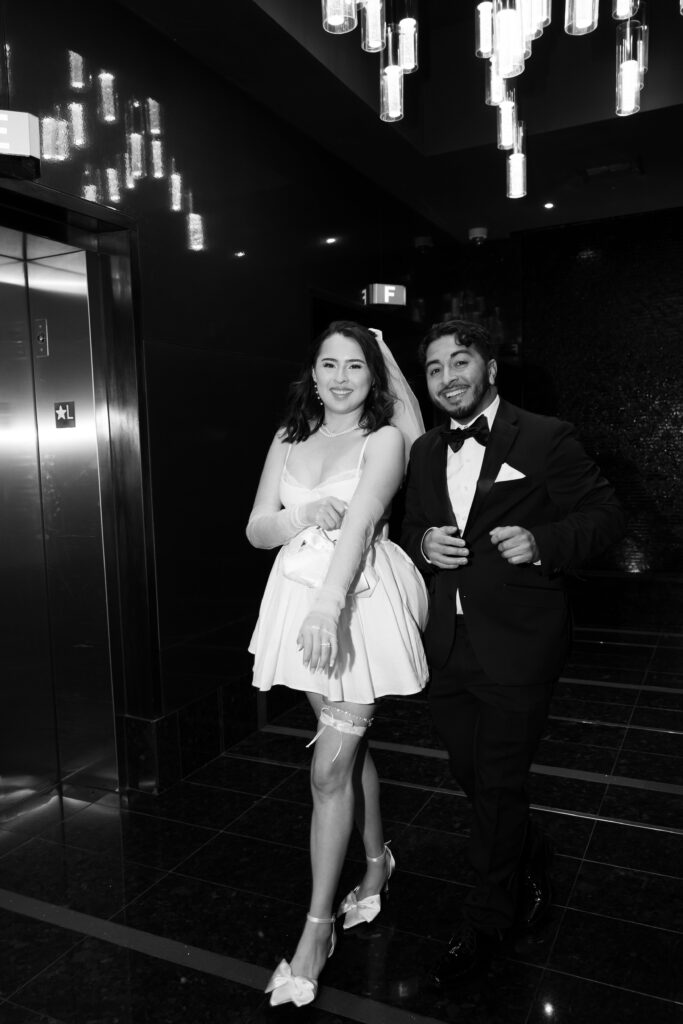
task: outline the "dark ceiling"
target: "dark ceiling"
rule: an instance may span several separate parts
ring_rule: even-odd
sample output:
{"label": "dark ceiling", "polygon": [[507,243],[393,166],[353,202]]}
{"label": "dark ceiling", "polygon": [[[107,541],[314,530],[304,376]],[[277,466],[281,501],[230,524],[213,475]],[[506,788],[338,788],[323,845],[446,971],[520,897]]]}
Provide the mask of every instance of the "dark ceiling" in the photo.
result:
{"label": "dark ceiling", "polygon": [[[377,116],[378,57],[360,50],[359,31],[336,37],[322,31],[320,0],[232,0],[218,5],[209,0],[128,0],[126,5],[202,62],[348,163],[375,180],[454,237],[465,240],[470,227],[484,225],[493,239],[521,230],[683,206],[683,161],[680,137],[683,126],[683,23],[678,0],[649,0],[650,64],[638,114],[618,118],[614,112],[615,23],[611,17],[611,0],[601,0],[599,29],[585,37],[569,37],[563,30],[564,0],[553,0],[553,21],[535,45],[524,74],[517,81],[519,109],[527,128],[528,193],[524,199],[510,200],[505,196],[505,154],[497,150],[495,110],[484,105],[484,63],[473,55],[475,0],[420,0],[420,70],[405,79],[406,117],[397,124],[383,124]],[[556,203],[553,210],[543,209],[546,200]]]}

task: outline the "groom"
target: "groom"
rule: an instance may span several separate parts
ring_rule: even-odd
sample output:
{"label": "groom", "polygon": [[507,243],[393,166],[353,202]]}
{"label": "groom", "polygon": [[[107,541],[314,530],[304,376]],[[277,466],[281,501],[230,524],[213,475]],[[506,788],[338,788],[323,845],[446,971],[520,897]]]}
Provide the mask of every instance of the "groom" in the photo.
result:
{"label": "groom", "polygon": [[486,329],[477,324],[452,319],[433,327],[418,350],[433,403],[450,416],[450,428],[434,428],[416,440],[411,452],[401,544],[425,577],[430,591],[430,616],[424,640],[431,669],[429,700],[435,726],[448,751],[452,773],[473,806],[469,853],[477,882],[464,901],[462,919],[434,976],[440,984],[452,983],[485,969],[509,928],[534,924],[548,909],[551,897],[544,838],[531,823],[524,783],[544,729],[553,691],[570,643],[570,620],[564,576],[621,538],[624,517],[612,488],[583,450],[570,423],[524,411],[499,398],[495,384],[497,368]]}

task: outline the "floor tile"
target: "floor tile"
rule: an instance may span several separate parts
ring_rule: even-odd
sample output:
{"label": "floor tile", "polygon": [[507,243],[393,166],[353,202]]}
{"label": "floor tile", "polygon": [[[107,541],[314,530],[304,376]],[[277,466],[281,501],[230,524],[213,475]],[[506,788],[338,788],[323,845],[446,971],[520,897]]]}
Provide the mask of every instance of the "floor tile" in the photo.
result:
{"label": "floor tile", "polygon": [[0,1002],[0,1019],[3,1024],[65,1024],[51,1014],[46,1014],[38,1013],[10,1002]]}
{"label": "floor tile", "polygon": [[552,702],[551,711],[553,717],[591,723],[610,723],[618,725],[627,723],[632,713],[632,707],[637,697],[637,691],[633,691],[633,700],[629,705],[601,700],[592,701],[570,697],[555,697]]}
{"label": "floor tile", "polygon": [[220,833],[200,850],[183,862],[178,872],[210,882],[305,905],[310,887],[310,858],[307,850],[226,833]]}
{"label": "floor tile", "polygon": [[[34,977],[74,947],[79,945],[82,937],[75,933],[14,913],[0,909],[0,997],[9,998]],[[44,1009],[57,1014],[57,1008],[50,1003],[46,1003]]]}
{"label": "floor tile", "polygon": [[641,686],[644,676],[644,669],[632,669],[624,667],[599,664],[587,664],[582,661],[575,661],[570,659],[562,669],[562,679],[568,681],[575,679],[588,681],[596,683],[600,681],[619,684],[627,684],[633,687]]}
{"label": "floor tile", "polygon": [[662,709],[683,712],[683,689],[679,692],[672,690],[658,690],[643,688],[639,695],[637,703],[637,709]]}
{"label": "floor tile", "polygon": [[224,755],[212,761],[204,767],[194,772],[188,777],[187,781],[204,785],[233,790],[244,793],[258,795],[265,795],[273,790],[284,780],[290,777],[294,771],[291,767],[267,764],[239,757]]}
{"label": "floor tile", "polygon": [[679,675],[683,674],[683,647],[669,648],[671,647],[659,647],[654,653],[650,667],[651,672],[662,673],[675,674]]}
{"label": "floor tile", "polygon": [[643,670],[649,666],[653,655],[654,646],[647,646],[622,643],[610,643],[582,640],[574,640],[571,648],[568,663],[585,665],[617,668],[621,667],[631,670],[639,669]]}
{"label": "floor tile", "polygon": [[678,733],[683,749],[683,694],[681,694],[682,706],[680,710],[672,708],[662,708],[655,706],[647,707],[639,701],[639,705],[635,708],[630,724],[632,726],[640,726],[667,732]]}
{"label": "floor tile", "polygon": [[603,782],[590,782],[580,779],[566,778],[556,775],[537,773],[532,768],[527,788],[531,804],[544,808],[565,810],[591,814],[598,812],[606,786]]}
{"label": "floor tile", "polygon": [[628,778],[648,780],[658,782],[683,786],[683,756],[672,756],[662,753],[648,751],[642,752],[624,749],[617,758],[613,770],[614,775]]}
{"label": "floor tile", "polygon": [[625,921],[683,933],[683,880],[648,872],[602,864],[584,863],[579,871],[571,897],[571,907]]}
{"label": "floor tile", "polygon": [[309,737],[292,736],[276,733],[264,732],[254,733],[230,748],[230,755],[262,760],[293,767],[301,767],[309,764],[311,759],[311,750],[306,748],[308,741],[313,738],[315,731],[315,723],[311,722],[309,726]]}
{"label": "floor tile", "polygon": [[[398,782],[404,782],[414,785],[437,788],[444,784],[453,785],[446,757],[436,757],[414,754],[409,752],[378,749],[371,744],[371,748],[380,779]],[[440,750],[440,746],[434,749]]]}
{"label": "floor tile", "polygon": [[602,816],[625,821],[639,822],[643,824],[677,829],[681,828],[681,798],[679,794],[662,793],[647,789],[632,788],[610,783],[600,810]]}
{"label": "floor tile", "polygon": [[[624,753],[630,751],[680,758],[683,754],[683,733],[656,728],[629,727],[624,738],[623,749]],[[657,711],[657,715],[668,714],[674,716],[676,712],[663,712]],[[658,781],[669,781],[667,778]],[[671,724],[678,725],[678,721]]]}
{"label": "floor tile", "polygon": [[603,1024],[607,1021],[623,1024],[680,1024],[682,1017],[682,1009],[669,1002],[608,985],[548,971],[544,974],[538,990],[528,1024],[548,1024],[549,1020],[560,1024]]}
{"label": "floor tile", "polygon": [[103,852],[96,853],[36,838],[3,859],[0,874],[2,887],[11,891],[103,918],[110,917],[161,877],[161,872]]}
{"label": "floor tile", "polygon": [[675,833],[648,828],[642,828],[597,821],[586,854],[587,859],[621,867],[643,870],[677,878],[683,880],[683,832]]}
{"label": "floor tile", "polygon": [[576,976],[617,986],[675,1001],[683,999],[683,977],[680,971],[680,965],[683,954],[683,935],[643,925],[630,923],[574,910],[567,910],[550,959],[550,967]]}
{"label": "floor tile", "polygon": [[124,909],[114,920],[130,927],[265,967],[275,966],[283,955],[291,956],[304,918],[307,893],[302,891],[300,904],[288,903],[278,898],[271,898],[226,885],[172,872]]}
{"label": "floor tile", "polygon": [[61,825],[45,832],[44,838],[94,852],[107,853],[117,851],[122,858],[152,867],[167,870],[183,860],[215,835],[215,830],[128,811],[96,805],[69,819]]}
{"label": "floor tile", "polygon": [[31,841],[31,837],[25,833],[19,832],[15,832],[0,828],[0,858],[2,858],[7,854],[24,844]]}
{"label": "floor tile", "polygon": [[544,739],[540,743],[534,757],[534,764],[605,774],[609,774],[614,764],[617,752],[604,747],[594,746],[579,743],[559,742]]}
{"label": "floor tile", "polygon": [[157,796],[135,792],[130,794],[126,801],[129,810],[171,820],[218,829],[227,826],[251,807],[258,798],[253,795],[187,782],[180,782]]}
{"label": "floor tile", "polygon": [[617,749],[621,746],[625,733],[625,726],[614,726],[601,723],[578,721],[568,721],[551,716],[546,725],[543,739],[547,740],[567,742],[573,744],[583,744],[594,747],[604,747],[612,750]]}
{"label": "floor tile", "polygon": [[195,1021],[204,1024],[225,1024],[228,1011],[231,1024],[250,1024],[264,1000],[263,993],[212,975],[167,963],[161,960],[93,939],[86,939],[78,948],[55,963],[21,992],[22,1004],[34,1010],[49,1010],[66,1024],[84,1024],[95,1020],[99,1024],[156,1024]]}

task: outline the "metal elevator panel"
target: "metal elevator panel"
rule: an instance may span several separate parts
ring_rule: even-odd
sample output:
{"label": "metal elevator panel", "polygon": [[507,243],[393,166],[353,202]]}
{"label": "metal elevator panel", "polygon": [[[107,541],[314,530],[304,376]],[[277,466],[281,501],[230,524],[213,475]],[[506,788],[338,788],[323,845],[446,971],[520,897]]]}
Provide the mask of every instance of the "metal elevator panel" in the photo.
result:
{"label": "metal elevator panel", "polygon": [[[70,779],[114,788],[116,784],[116,751],[91,344],[86,253],[28,235],[24,237],[24,258],[1,263],[0,330],[1,337],[0,402],[8,402],[9,435],[0,423],[0,443],[21,428],[23,476],[32,484],[23,497],[19,494],[17,455],[8,467],[15,483],[0,503],[0,574],[13,561],[16,582],[12,616],[24,683],[11,716],[14,772],[30,776],[39,773],[45,784]],[[7,378],[4,370],[13,352],[22,355]],[[15,239],[3,240],[0,228],[0,252],[9,250]],[[30,558],[36,571],[24,573]],[[2,636],[2,650],[12,640]],[[0,765],[4,781],[8,782],[4,765]],[[57,750],[51,761],[46,751]],[[51,743],[46,739],[50,722]]]}
{"label": "metal elevator panel", "polygon": [[[3,806],[22,801],[26,795],[44,788],[59,776],[54,708],[49,620],[32,361],[25,264],[23,260],[0,257],[0,655],[1,659],[0,690],[2,700],[0,762]],[[8,239],[0,228],[0,251],[15,251],[13,239]]]}

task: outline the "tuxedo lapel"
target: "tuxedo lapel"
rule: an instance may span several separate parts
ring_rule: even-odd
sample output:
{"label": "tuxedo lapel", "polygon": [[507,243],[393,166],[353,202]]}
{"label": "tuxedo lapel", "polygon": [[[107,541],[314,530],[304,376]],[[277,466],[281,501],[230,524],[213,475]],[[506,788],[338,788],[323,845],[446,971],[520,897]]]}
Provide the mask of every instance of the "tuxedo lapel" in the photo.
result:
{"label": "tuxedo lapel", "polygon": [[502,400],[494,420],[486,450],[472,505],[468,516],[467,525],[469,530],[476,522],[476,518],[492,488],[501,467],[518,433],[517,418],[513,409]]}
{"label": "tuxedo lapel", "polygon": [[444,443],[440,431],[435,432],[429,455],[429,476],[434,484],[439,508],[443,509],[444,515],[442,522],[457,526],[450,499],[447,486],[447,447]]}

